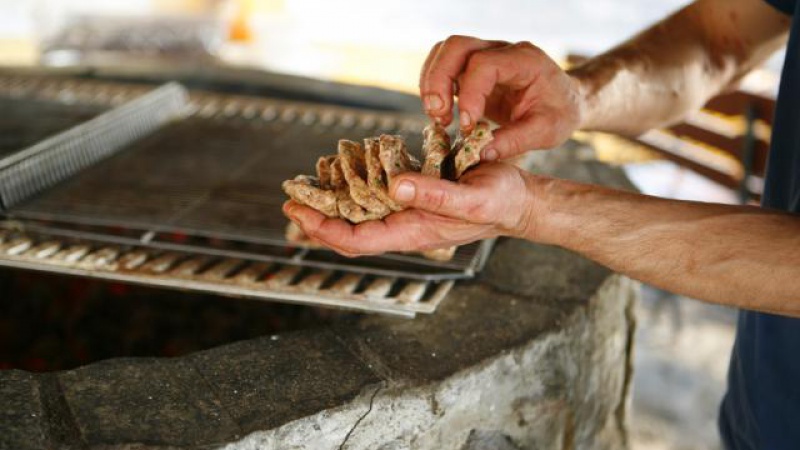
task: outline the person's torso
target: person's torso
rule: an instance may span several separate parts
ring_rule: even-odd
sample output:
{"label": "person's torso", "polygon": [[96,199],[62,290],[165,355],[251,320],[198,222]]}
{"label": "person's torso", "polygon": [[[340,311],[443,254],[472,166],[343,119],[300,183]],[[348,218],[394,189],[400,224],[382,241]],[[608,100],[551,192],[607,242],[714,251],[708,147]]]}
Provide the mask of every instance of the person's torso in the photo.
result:
{"label": "person's torso", "polygon": [[[756,312],[742,311],[739,319],[737,335],[730,366],[728,392],[721,408],[720,425],[723,440],[728,450],[751,450],[760,449],[779,450],[800,449],[800,320]],[[775,115],[763,203],[764,207],[800,213],[800,0],[766,0],[778,9],[793,16],[791,37],[788,44]]]}

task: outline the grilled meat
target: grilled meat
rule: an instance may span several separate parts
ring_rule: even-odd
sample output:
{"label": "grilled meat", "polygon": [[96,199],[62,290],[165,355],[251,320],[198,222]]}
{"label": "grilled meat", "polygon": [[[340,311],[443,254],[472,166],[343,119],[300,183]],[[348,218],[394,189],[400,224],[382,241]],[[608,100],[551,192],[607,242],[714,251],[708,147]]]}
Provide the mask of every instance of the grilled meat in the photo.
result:
{"label": "grilled meat", "polygon": [[420,164],[418,160],[408,153],[404,140],[400,136],[388,135],[381,135],[379,139],[379,158],[386,174],[387,183],[391,183],[393,177],[407,171],[420,171]]}
{"label": "grilled meat", "polygon": [[367,211],[372,215],[382,219],[392,211],[388,206],[379,199],[369,187],[365,179],[367,172],[364,151],[360,144],[347,140],[340,140],[338,146],[338,155],[344,177],[349,188],[349,192],[351,199]]}
{"label": "grilled meat", "polygon": [[480,162],[480,155],[482,151],[492,138],[492,134],[488,122],[480,121],[476,125],[472,132],[461,140],[457,141],[456,146],[454,146],[455,157],[455,179],[460,178],[467,170]]}
{"label": "grilled meat", "polygon": [[425,127],[423,132],[424,136],[423,151],[424,163],[422,169],[422,174],[441,178],[442,170],[445,160],[450,152],[450,138],[445,129],[437,123],[433,123]]}
{"label": "grilled meat", "polygon": [[297,202],[317,210],[329,217],[338,217],[337,204],[336,195],[331,191],[322,189],[319,184],[319,180],[315,177],[302,175],[299,175],[292,180],[285,181],[282,186],[287,195]]}
{"label": "grilled meat", "polygon": [[365,158],[367,173],[367,181],[370,189],[376,197],[393,211],[399,211],[404,208],[395,202],[389,195],[384,171],[379,156],[379,139],[375,138],[369,138],[364,140]]}
{"label": "grilled meat", "polygon": [[333,154],[329,156],[324,156],[319,158],[316,165],[317,176],[319,181],[320,186],[322,189],[329,190],[332,188],[331,181],[331,165],[336,158]]}
{"label": "grilled meat", "polygon": [[[303,176],[284,182],[283,188],[292,199],[317,210],[329,217],[341,217],[353,223],[382,219],[393,212],[402,210],[403,206],[395,202],[388,194],[388,185],[395,176],[408,171],[421,172],[426,175],[456,180],[470,168],[480,161],[480,153],[493,137],[487,122],[479,122],[470,134],[456,141],[451,149],[449,136],[444,128],[435,123],[425,127],[423,148],[424,166],[409,152],[401,136],[387,135],[365,139],[363,148],[359,143],[347,140],[339,140],[337,155],[325,156],[318,159],[316,167],[317,177]],[[290,224],[286,232],[287,240],[309,246],[319,246],[294,225]],[[453,259],[457,246],[420,252],[427,258],[440,261]]]}

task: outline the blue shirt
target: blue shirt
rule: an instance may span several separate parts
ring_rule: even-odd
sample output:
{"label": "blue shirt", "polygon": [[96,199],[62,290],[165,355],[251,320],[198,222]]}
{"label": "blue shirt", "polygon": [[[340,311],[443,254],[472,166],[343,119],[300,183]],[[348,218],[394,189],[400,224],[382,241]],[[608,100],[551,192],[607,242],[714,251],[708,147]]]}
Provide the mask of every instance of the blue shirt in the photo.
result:
{"label": "blue shirt", "polygon": [[[729,450],[800,450],[800,320],[756,312],[740,311],[737,335],[731,359],[728,390],[721,407],[720,430],[725,447]],[[800,0],[766,0],[777,9],[793,17],[791,30],[776,108],[767,172],[765,191],[762,203],[764,207],[800,213]]]}

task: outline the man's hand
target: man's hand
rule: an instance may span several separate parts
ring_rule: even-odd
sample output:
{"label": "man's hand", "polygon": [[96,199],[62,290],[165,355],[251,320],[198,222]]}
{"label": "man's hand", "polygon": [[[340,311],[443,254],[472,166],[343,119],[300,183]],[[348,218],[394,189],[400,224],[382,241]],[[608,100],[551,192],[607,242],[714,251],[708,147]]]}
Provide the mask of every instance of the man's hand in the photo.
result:
{"label": "man's hand", "polygon": [[330,219],[312,209],[291,201],[284,204],[284,213],[301,227],[309,237],[347,256],[377,254],[389,251],[416,251],[447,247],[501,235],[518,236],[531,234],[533,210],[530,175],[511,165],[503,163],[486,163],[467,173],[458,183],[413,173],[406,173],[393,180],[390,190],[392,198],[410,208],[388,216],[384,221],[369,221],[355,226],[341,219]]}
{"label": "man's hand", "polygon": [[493,143],[483,151],[482,158],[488,161],[516,156],[528,150],[553,148],[564,142],[580,124],[580,101],[578,83],[568,75],[540,49],[527,42],[512,44],[500,41],[487,41],[465,36],[452,36],[433,47],[421,71],[420,89],[426,114],[446,125],[452,120],[453,96],[458,96],[459,123],[462,130],[470,130],[484,115],[502,126],[495,131]]}

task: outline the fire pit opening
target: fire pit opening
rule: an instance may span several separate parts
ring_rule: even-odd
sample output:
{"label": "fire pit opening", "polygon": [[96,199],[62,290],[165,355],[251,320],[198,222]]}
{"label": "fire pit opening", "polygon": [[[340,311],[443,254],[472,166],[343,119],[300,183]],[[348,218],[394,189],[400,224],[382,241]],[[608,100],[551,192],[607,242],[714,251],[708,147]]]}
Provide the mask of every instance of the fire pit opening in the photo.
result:
{"label": "fire pit opening", "polygon": [[0,369],[19,369],[37,372],[65,370],[107,359],[121,357],[170,357],[179,356],[233,342],[263,336],[275,336],[283,332],[315,328],[357,315],[344,311],[161,289],[75,277],[2,269],[0,273]]}

